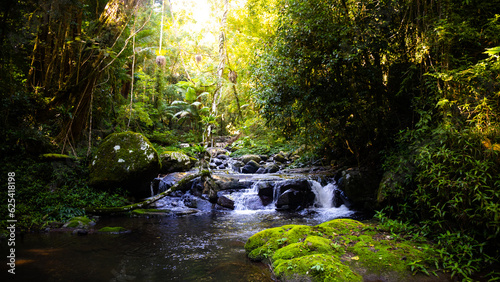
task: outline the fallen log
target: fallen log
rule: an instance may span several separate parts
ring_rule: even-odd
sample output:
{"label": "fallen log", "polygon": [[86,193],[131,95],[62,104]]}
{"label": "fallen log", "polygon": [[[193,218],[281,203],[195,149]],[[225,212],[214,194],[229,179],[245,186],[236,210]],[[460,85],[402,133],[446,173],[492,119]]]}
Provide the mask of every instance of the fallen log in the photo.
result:
{"label": "fallen log", "polygon": [[191,181],[197,177],[202,176],[203,178],[205,172],[202,171],[201,173],[193,174],[186,176],[180,180],[166,191],[149,198],[144,201],[137,203],[129,205],[118,207],[114,207],[94,208],[90,207],[85,209],[86,213],[100,215],[119,213],[127,212],[135,209],[139,209],[144,208],[168,195],[169,195],[185,184]]}

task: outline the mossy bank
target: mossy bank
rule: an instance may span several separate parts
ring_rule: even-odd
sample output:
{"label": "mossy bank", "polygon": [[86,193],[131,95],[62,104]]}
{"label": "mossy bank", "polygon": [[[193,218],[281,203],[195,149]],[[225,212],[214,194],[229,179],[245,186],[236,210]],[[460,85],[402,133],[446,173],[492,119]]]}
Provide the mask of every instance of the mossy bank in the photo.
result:
{"label": "mossy bank", "polygon": [[[286,281],[292,280],[333,281],[362,281],[366,279],[388,281],[421,281],[421,274],[413,275],[420,271],[426,272],[433,259],[432,249],[429,243],[421,241],[403,241],[380,229],[374,224],[366,224],[350,219],[337,219],[314,226],[296,225],[287,225],[264,230],[250,237],[245,245],[246,253],[251,260],[268,262],[272,267],[278,279]],[[426,281],[438,281],[438,276],[425,276]]]}

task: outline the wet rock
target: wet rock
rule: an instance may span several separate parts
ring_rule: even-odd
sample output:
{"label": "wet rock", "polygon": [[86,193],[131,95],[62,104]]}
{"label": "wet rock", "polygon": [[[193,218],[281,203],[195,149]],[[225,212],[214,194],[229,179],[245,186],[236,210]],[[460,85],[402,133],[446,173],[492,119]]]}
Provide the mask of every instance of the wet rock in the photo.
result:
{"label": "wet rock", "polygon": [[129,191],[133,197],[145,197],[150,196],[151,192],[150,185],[151,180],[158,174],[161,166],[158,154],[150,142],[142,134],[131,132],[111,134],[102,142],[92,160],[90,167],[90,184],[95,187],[110,190],[121,187]]}
{"label": "wet rock", "polygon": [[287,159],[284,153],[282,152],[279,153],[273,156],[274,161],[281,163],[286,163]]}
{"label": "wet rock", "polygon": [[73,236],[74,235],[78,235],[81,236],[88,235],[89,231],[86,229],[76,229],[72,231]]}
{"label": "wet rock", "polygon": [[225,154],[221,154],[217,155],[217,158],[223,160],[228,160],[229,158],[229,156]]}
{"label": "wet rock", "polygon": [[274,187],[273,182],[262,182],[258,184],[257,185],[258,191],[258,195],[263,205],[266,206],[272,203],[274,199]]}
{"label": "wet rock", "polygon": [[196,197],[187,194],[183,196],[182,199],[184,205],[189,208],[198,208],[198,200]]}
{"label": "wet rock", "polygon": [[231,169],[236,172],[241,172],[241,168],[245,165],[242,161],[233,161],[235,162],[231,162]]}
{"label": "wet rock", "polygon": [[112,234],[118,234],[129,233],[132,231],[125,229],[127,228],[119,227],[104,227],[98,230],[100,231],[97,231],[101,233]]}
{"label": "wet rock", "polygon": [[279,210],[299,210],[310,206],[314,203],[315,196],[311,189],[310,185],[308,181],[304,179],[305,180],[287,180],[277,184],[275,189],[278,189],[279,196],[276,202],[276,208]]}
{"label": "wet rock", "polygon": [[279,171],[280,169],[280,168],[277,164],[273,163],[266,166],[266,173],[275,173]]}
{"label": "wet rock", "polygon": [[212,147],[208,147],[210,148],[207,148],[208,153],[213,157],[217,157],[217,156],[226,154],[228,151],[222,148]]}
{"label": "wet rock", "polygon": [[219,197],[217,201],[217,204],[220,206],[225,207],[230,209],[234,209],[234,201],[226,196],[227,195],[222,195],[224,196]]}
{"label": "wet rock", "polygon": [[183,152],[169,151],[165,151],[160,154],[160,159],[162,166],[160,173],[165,174],[175,172],[184,172],[189,170],[196,164],[196,159],[190,157]]}
{"label": "wet rock", "polygon": [[213,162],[216,166],[220,166],[224,164],[224,161],[222,159],[216,158],[213,160]]}
{"label": "wet rock", "polygon": [[239,179],[231,178],[218,175],[214,175],[213,178],[217,184],[219,188],[219,190],[237,190],[250,188],[252,182],[243,181],[239,181]]}
{"label": "wet rock", "polygon": [[63,225],[63,228],[68,228],[83,229],[87,229],[95,225],[95,222],[90,219],[86,217],[75,217],[71,219]]}
{"label": "wet rock", "polygon": [[246,164],[250,161],[253,161],[257,163],[257,164],[263,160],[259,157],[261,156],[255,155],[245,155],[241,157],[241,161],[245,164]]}
{"label": "wet rock", "polygon": [[257,172],[257,171],[260,167],[260,166],[257,162],[253,160],[249,160],[241,170],[242,173],[253,173]]}
{"label": "wet rock", "polygon": [[298,191],[293,189],[289,189],[282,193],[278,198],[276,204],[276,210],[287,210],[291,211],[300,210],[311,206],[314,200],[314,194],[311,192],[302,191]]}

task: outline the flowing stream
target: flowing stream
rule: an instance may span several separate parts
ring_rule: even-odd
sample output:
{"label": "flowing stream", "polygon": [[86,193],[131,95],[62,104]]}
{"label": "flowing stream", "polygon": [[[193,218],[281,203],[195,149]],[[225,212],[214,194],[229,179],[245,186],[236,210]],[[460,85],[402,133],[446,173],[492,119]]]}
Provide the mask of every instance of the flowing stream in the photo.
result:
{"label": "flowing stream", "polygon": [[[255,181],[249,188],[231,192],[227,196],[234,200],[235,210],[215,208],[208,202],[198,201],[196,213],[184,215],[151,216],[141,217],[102,217],[95,226],[96,230],[105,226],[120,226],[129,229],[129,233],[114,235],[96,233],[82,236],[61,232],[19,235],[16,244],[16,280],[21,281],[273,281],[272,275],[265,264],[251,262],[245,257],[244,244],[250,236],[264,229],[287,224],[302,224],[313,225],[336,218],[350,217],[354,213],[343,205],[337,208],[332,206],[336,186],[332,183],[323,185],[313,180],[308,180],[315,196],[314,205],[297,212],[289,212],[277,211],[274,207],[277,197],[273,196],[272,201],[265,206],[258,195],[259,185],[264,185],[265,181]],[[180,211],[194,209],[185,205],[187,197],[191,199],[195,196],[187,194],[166,198],[158,204],[158,208],[162,208]],[[6,270],[2,269],[1,277],[5,276]]]}

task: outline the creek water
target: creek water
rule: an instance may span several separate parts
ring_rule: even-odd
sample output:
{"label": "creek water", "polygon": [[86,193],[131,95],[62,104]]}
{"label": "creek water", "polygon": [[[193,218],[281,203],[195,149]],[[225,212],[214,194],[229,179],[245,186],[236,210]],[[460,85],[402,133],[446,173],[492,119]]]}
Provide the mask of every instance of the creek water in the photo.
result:
{"label": "creek water", "polygon": [[[353,216],[353,212],[344,206],[336,208],[331,205],[335,184],[322,185],[315,181],[310,181],[312,189],[316,196],[315,203],[312,207],[296,212],[286,212],[276,211],[272,204],[264,205],[259,202],[256,185],[230,194],[235,203],[235,210],[215,208],[210,205],[202,205],[198,212],[181,216],[177,215],[134,217],[102,217],[95,226],[96,230],[105,226],[120,226],[129,229],[129,233],[113,235],[96,233],[80,236],[62,232],[55,232],[19,235],[16,242],[16,270],[15,281],[272,281],[273,277],[265,264],[251,262],[245,257],[244,244],[250,236],[264,229],[289,224],[300,224],[315,225],[328,220]],[[167,198],[158,204],[159,208],[190,209],[181,204],[182,197]],[[2,270],[1,278],[7,274],[6,270]]]}

